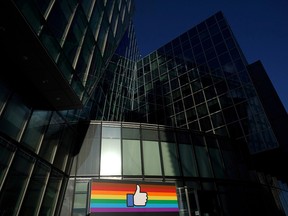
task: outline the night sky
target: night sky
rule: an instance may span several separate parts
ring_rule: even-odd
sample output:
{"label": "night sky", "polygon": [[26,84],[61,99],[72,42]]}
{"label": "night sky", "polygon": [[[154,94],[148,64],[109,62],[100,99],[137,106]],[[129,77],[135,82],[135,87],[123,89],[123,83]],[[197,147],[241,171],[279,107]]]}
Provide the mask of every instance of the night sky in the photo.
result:
{"label": "night sky", "polygon": [[134,19],[137,40],[141,54],[144,56],[155,50],[191,28],[215,13],[219,11],[223,12],[241,48],[249,63],[261,60],[279,96],[287,111],[288,111],[288,0],[135,0],[136,4]]}

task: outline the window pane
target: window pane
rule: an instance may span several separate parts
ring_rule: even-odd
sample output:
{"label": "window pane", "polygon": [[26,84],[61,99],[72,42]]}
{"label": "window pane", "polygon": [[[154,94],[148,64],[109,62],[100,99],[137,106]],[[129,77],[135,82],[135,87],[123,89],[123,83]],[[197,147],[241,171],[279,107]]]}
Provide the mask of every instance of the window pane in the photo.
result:
{"label": "window pane", "polygon": [[40,142],[45,129],[47,127],[50,115],[51,115],[51,112],[43,111],[34,111],[30,119],[27,127],[25,132],[23,136],[22,143],[30,149],[34,151],[37,151],[38,146]]}
{"label": "window pane", "polygon": [[142,174],[141,169],[141,158],[140,145],[140,141],[138,140],[123,140],[123,174],[126,175],[140,175]]}
{"label": "window pane", "polygon": [[0,203],[0,207],[1,211],[6,213],[6,215],[14,215],[16,212],[18,207],[19,207],[27,182],[28,181],[30,172],[34,161],[33,158],[20,151],[19,150],[16,154],[9,171],[4,185],[1,191]]}
{"label": "window pane", "polygon": [[2,109],[3,108],[5,103],[6,103],[7,100],[9,95],[10,95],[10,92],[5,86],[1,85],[1,82],[0,85],[0,114]]}
{"label": "window pane", "polygon": [[53,216],[57,202],[58,195],[60,191],[61,184],[63,179],[63,176],[55,171],[52,171],[51,175],[50,175],[48,184],[46,188],[44,199],[43,198],[42,204],[39,215]]}
{"label": "window pane", "polygon": [[80,175],[99,175],[100,173],[100,151],[101,129],[101,125],[90,125],[87,132],[83,143],[80,152],[77,157],[78,158],[73,161],[76,162],[77,160],[77,174]]}
{"label": "window pane", "polygon": [[107,127],[103,126],[102,129],[102,137],[105,138],[120,138],[121,136],[121,132],[119,127]]}
{"label": "window pane", "polygon": [[28,117],[30,111],[23,103],[19,98],[15,96],[9,101],[0,121],[0,131],[4,132],[5,133],[9,136],[15,139],[17,139],[20,132],[24,124],[24,123]]}
{"label": "window pane", "polygon": [[218,178],[224,178],[225,176],[224,166],[219,149],[215,148],[209,148],[210,156],[212,164],[214,171],[215,176]]}
{"label": "window pane", "polygon": [[163,160],[164,170],[165,176],[179,176],[180,174],[178,159],[177,151],[177,147],[176,143],[161,142],[161,147]]}
{"label": "window pane", "polygon": [[143,129],[142,132],[142,138],[146,140],[158,140],[158,132],[154,130],[149,130]]}
{"label": "window pane", "polygon": [[100,175],[121,175],[121,146],[120,139],[102,139],[101,152],[101,154]]}
{"label": "window pane", "polygon": [[207,151],[205,146],[200,146],[196,145],[195,148],[196,156],[198,164],[199,172],[201,177],[212,177],[212,173],[210,164]]}
{"label": "window pane", "polygon": [[0,186],[1,186],[3,179],[4,176],[7,171],[7,168],[13,155],[13,153],[16,149],[16,147],[13,147],[8,144],[2,143],[2,139],[1,141],[0,146]]}
{"label": "window pane", "polygon": [[123,139],[140,139],[140,133],[139,129],[129,128],[123,128],[122,131]]}
{"label": "window pane", "polygon": [[65,170],[69,155],[71,151],[71,145],[73,144],[73,140],[75,136],[72,134],[76,134],[75,133],[70,127],[66,127],[62,134],[61,138],[60,143],[58,146],[57,150],[53,163],[55,166],[63,171],[65,171]]}
{"label": "window pane", "polygon": [[21,207],[20,215],[36,215],[37,211],[40,206],[39,205],[44,192],[45,187],[47,182],[49,171],[50,173],[50,168],[43,164],[39,162],[38,162],[35,167],[31,178],[29,184],[24,201]]}
{"label": "window pane", "polygon": [[179,147],[180,157],[182,165],[183,173],[184,176],[194,176],[192,177],[198,176],[196,168],[195,157],[193,151],[193,146],[188,144],[180,144]]}
{"label": "window pane", "polygon": [[144,174],[147,175],[162,175],[161,171],[160,158],[158,142],[152,141],[143,141],[143,147],[144,165]]}
{"label": "window pane", "polygon": [[59,117],[57,113],[54,113],[50,123],[47,131],[45,134],[43,141],[41,145],[40,154],[40,156],[47,160],[47,161],[52,162],[54,158],[57,146],[59,142],[61,134],[62,134],[63,127],[63,123],[61,118]]}

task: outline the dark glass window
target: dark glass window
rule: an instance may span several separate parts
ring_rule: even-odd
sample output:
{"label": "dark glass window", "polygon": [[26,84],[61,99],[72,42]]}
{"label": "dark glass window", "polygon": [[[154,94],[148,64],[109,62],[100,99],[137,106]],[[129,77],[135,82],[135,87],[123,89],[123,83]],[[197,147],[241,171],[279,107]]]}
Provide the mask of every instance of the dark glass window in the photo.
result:
{"label": "dark glass window", "polygon": [[202,89],[202,85],[200,81],[198,80],[194,81],[196,82],[191,83],[191,85],[193,92],[195,92],[201,89]]}
{"label": "dark glass window", "polygon": [[17,151],[17,152],[13,160],[12,164],[6,177],[5,183],[1,189],[0,202],[0,208],[3,213],[4,211],[6,215],[16,215],[22,198],[23,198],[26,186],[35,160],[30,156],[21,151]]}
{"label": "dark glass window", "polygon": [[183,97],[185,97],[191,95],[191,92],[190,85],[184,85],[186,86],[182,86],[182,89],[181,87]]}
{"label": "dark glass window", "polygon": [[22,143],[33,151],[37,151],[39,145],[42,138],[44,134],[45,129],[47,128],[50,116],[51,116],[51,112],[43,111],[34,111],[29,121],[25,132],[22,139]]}
{"label": "dark glass window", "polygon": [[30,109],[26,106],[25,106],[23,102],[19,97],[15,96],[13,96],[9,101],[1,117],[0,122],[0,131],[6,134],[12,138],[17,139],[30,113]]}
{"label": "dark glass window", "polygon": [[202,41],[202,45],[204,50],[206,50],[210,48],[212,48],[213,44],[212,46],[212,42],[210,38],[209,39]]}
{"label": "dark glass window", "polygon": [[178,151],[176,143],[162,142],[161,143],[161,148],[163,161],[164,171],[165,176],[180,176],[180,169],[178,159]]}
{"label": "dark glass window", "polygon": [[204,104],[197,106],[197,109],[198,117],[202,117],[208,114],[207,108],[205,102]]}
{"label": "dark glass window", "polygon": [[194,105],[193,98],[190,96],[186,97],[184,99],[184,104],[186,109],[190,108]]}
{"label": "dark glass window", "polygon": [[140,139],[140,130],[136,128],[122,128],[122,135],[123,139]]}
{"label": "dark glass window", "polygon": [[206,131],[211,129],[212,128],[211,124],[210,119],[209,117],[204,117],[206,118],[203,118],[199,120],[201,128],[201,130]]}
{"label": "dark glass window", "polygon": [[221,43],[217,45],[216,44],[215,48],[218,55],[222,55],[221,54],[226,52],[227,50],[225,43]]}
{"label": "dark glass window", "polygon": [[218,95],[220,95],[227,92],[228,88],[226,82],[225,81],[221,81],[221,82],[215,84],[215,88]]}
{"label": "dark glass window", "polygon": [[43,199],[39,215],[47,215],[48,212],[50,212],[49,216],[50,215],[54,215],[55,208],[57,203],[57,199],[60,192],[61,186],[61,184],[63,180],[63,176],[59,173],[53,170],[52,170],[51,174],[50,174],[48,183],[46,188],[45,195]]}
{"label": "dark glass window", "polygon": [[212,115],[211,116],[212,123],[214,128],[216,128],[223,125],[224,124],[224,120],[222,114],[222,112],[217,112],[219,113],[216,113]]}
{"label": "dark glass window", "polygon": [[200,91],[194,94],[194,96],[195,104],[199,104],[205,101],[205,99],[202,91]]}
{"label": "dark glass window", "polygon": [[21,206],[21,207],[20,215],[33,215],[37,214],[37,210],[39,209],[42,196],[43,195],[45,191],[45,187],[47,182],[48,176],[50,172],[50,168],[47,166],[39,162],[37,162],[33,171],[33,173],[30,179],[29,183],[24,200],[24,201]]}
{"label": "dark glass window", "polygon": [[198,174],[196,166],[195,156],[194,152],[193,145],[189,144],[181,144],[180,142],[179,149],[180,156],[182,167],[183,175],[186,176],[191,176],[195,177],[199,175]]}
{"label": "dark glass window", "polygon": [[217,56],[215,51],[214,48],[211,48],[207,50],[206,49],[205,53],[207,61],[209,61],[216,57]]}
{"label": "dark glass window", "polygon": [[186,113],[188,122],[189,122],[193,121],[197,119],[197,116],[195,108],[193,108],[186,111]]}
{"label": "dark glass window", "polygon": [[217,99],[214,99],[208,102],[208,108],[210,113],[213,113],[220,110],[220,107]]}
{"label": "dark glass window", "polygon": [[226,123],[229,123],[237,120],[238,118],[235,110],[234,107],[229,107],[231,108],[225,109],[224,108],[223,112],[225,119]]}
{"label": "dark glass window", "polygon": [[142,138],[145,140],[158,140],[158,132],[155,130],[142,129]]}
{"label": "dark glass window", "polygon": [[2,142],[0,144],[0,182],[2,182],[3,178],[5,175],[7,171],[8,166],[10,163],[11,158],[12,160],[13,153],[16,149],[16,147],[6,144]]}
{"label": "dark glass window", "polygon": [[193,47],[199,44],[200,44],[200,40],[198,36],[194,36],[194,37],[190,39],[191,44]]}
{"label": "dark glass window", "polygon": [[212,35],[212,40],[214,44],[215,45],[223,41],[222,35],[219,33],[217,34],[213,36]]}
{"label": "dark glass window", "polygon": [[228,130],[231,137],[235,138],[242,137],[243,135],[241,127],[239,122],[234,122],[234,123],[227,125]]}

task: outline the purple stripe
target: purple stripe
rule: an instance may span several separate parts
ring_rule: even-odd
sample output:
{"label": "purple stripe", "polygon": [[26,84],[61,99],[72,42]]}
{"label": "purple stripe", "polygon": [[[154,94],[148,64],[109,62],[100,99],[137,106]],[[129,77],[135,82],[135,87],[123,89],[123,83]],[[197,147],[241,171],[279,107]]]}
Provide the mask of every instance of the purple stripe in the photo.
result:
{"label": "purple stripe", "polygon": [[177,212],[180,210],[177,208],[139,208],[135,207],[137,208],[90,208],[90,210],[92,213],[95,212]]}

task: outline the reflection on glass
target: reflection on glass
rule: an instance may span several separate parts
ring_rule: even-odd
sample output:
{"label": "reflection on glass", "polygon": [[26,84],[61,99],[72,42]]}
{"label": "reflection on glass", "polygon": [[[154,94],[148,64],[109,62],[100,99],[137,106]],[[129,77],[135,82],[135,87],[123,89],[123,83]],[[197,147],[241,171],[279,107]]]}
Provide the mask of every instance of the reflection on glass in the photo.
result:
{"label": "reflection on glass", "polygon": [[0,120],[0,131],[6,134],[12,138],[17,139],[24,124],[27,119],[30,112],[30,109],[24,105],[22,101],[18,97],[14,96],[8,103],[4,112]]}
{"label": "reflection on glass", "polygon": [[188,144],[180,144],[179,147],[180,157],[182,165],[183,175],[186,176],[194,176],[192,177],[198,176],[196,168],[195,159],[195,157],[193,151],[193,146]]}
{"label": "reflection on glass", "polygon": [[107,127],[103,126],[102,129],[102,137],[105,138],[120,138],[121,136],[121,131],[119,127]]}
{"label": "reflection on glass", "polygon": [[142,174],[141,169],[141,158],[140,145],[140,141],[138,140],[123,140],[123,174],[126,175],[140,175]]}
{"label": "reflection on glass", "polygon": [[41,139],[43,135],[45,129],[48,124],[48,121],[51,114],[51,112],[43,111],[34,111],[28,123],[27,127],[23,136],[22,143],[30,149],[34,151],[37,151],[38,146],[41,141]]}
{"label": "reflection on glass", "polygon": [[178,159],[177,154],[177,147],[176,143],[161,142],[161,147],[163,160],[164,170],[165,176],[179,176],[180,174]]}
{"label": "reflection on glass", "polygon": [[213,177],[208,155],[207,151],[205,146],[200,146],[196,145],[195,148],[196,155],[199,171],[201,177]]}
{"label": "reflection on glass", "polygon": [[56,203],[60,190],[61,185],[63,178],[63,176],[59,173],[53,170],[49,178],[49,180],[48,184],[46,188],[45,195],[43,199],[39,215],[52,216],[54,215],[55,208],[57,203]]}
{"label": "reflection on glass", "polygon": [[102,139],[101,154],[101,159],[100,164],[101,162],[100,169],[100,175],[121,175],[121,144],[119,139]]}
{"label": "reflection on glass", "polygon": [[161,173],[160,156],[158,142],[154,141],[143,141],[143,145],[144,167],[144,174],[147,175],[162,175]]}
{"label": "reflection on glass", "polygon": [[49,175],[50,168],[39,162],[38,162],[35,167],[33,173],[31,177],[24,201],[22,204],[21,208],[20,215],[37,215],[39,207],[40,207],[40,202],[43,195],[48,178],[48,173]]}
{"label": "reflection on glass", "polygon": [[4,211],[6,215],[15,215],[17,211],[25,189],[31,170],[32,166],[34,162],[33,158],[25,154],[24,152],[18,151],[15,156],[10,169],[6,178],[6,181],[1,190],[0,203],[0,208],[3,213]]}

